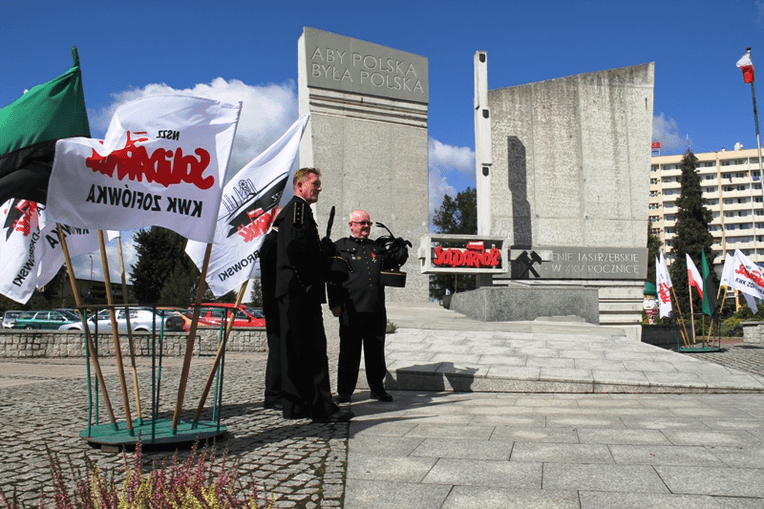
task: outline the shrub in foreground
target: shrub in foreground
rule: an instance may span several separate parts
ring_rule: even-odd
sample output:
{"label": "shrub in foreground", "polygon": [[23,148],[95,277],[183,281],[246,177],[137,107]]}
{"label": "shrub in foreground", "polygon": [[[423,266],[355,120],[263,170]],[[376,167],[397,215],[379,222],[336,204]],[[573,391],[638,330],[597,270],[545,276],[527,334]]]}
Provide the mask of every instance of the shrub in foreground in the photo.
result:
{"label": "shrub in foreground", "polygon": [[154,467],[150,472],[144,472],[142,464],[142,450],[140,441],[136,447],[131,465],[126,452],[123,457],[124,479],[120,487],[113,477],[103,474],[96,465],[88,462],[84,470],[71,468],[72,479],[67,481],[62,474],[61,462],[52,452],[48,453],[52,477],[52,505],[44,494],[36,506],[26,506],[18,501],[15,493],[9,498],[0,488],[0,509],[24,509],[32,507],[43,509],[177,509],[183,508],[204,509],[270,509],[273,504],[260,498],[255,485],[246,496],[238,478],[238,465],[229,465],[226,454],[218,461],[215,455],[215,449],[204,447],[200,453],[195,443],[188,457],[181,463],[174,455],[169,464],[164,459],[158,468]]}

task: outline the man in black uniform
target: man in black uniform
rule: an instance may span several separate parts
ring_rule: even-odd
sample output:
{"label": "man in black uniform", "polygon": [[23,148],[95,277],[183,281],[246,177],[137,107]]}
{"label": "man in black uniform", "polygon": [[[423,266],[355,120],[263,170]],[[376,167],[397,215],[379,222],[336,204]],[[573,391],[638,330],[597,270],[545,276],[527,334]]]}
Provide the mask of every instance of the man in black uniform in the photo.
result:
{"label": "man in black uniform", "polygon": [[349,224],[351,236],[339,240],[335,243],[340,255],[349,262],[350,268],[349,278],[343,284],[329,284],[329,305],[334,315],[340,317],[340,347],[337,388],[340,402],[349,402],[357,384],[362,346],[364,354],[367,378],[371,398],[383,401],[393,401],[392,396],[386,392],[383,383],[387,372],[384,354],[386,323],[385,293],[380,274],[383,269],[398,268],[405,263],[408,257],[405,241],[399,239],[386,248],[386,241],[369,239],[371,223],[368,213],[362,209],[351,212]]}
{"label": "man in black uniform", "polygon": [[[353,417],[352,412],[340,409],[332,400],[330,386],[327,353],[327,341],[323,324],[321,304],[326,301],[322,268],[328,255],[322,251],[322,244],[310,206],[317,201],[321,190],[320,171],[313,168],[304,168],[297,171],[294,177],[294,196],[282,210],[274,222],[274,227],[278,229],[277,239],[276,296],[279,308],[282,364],[282,384],[281,391],[283,414],[286,419],[312,418],[316,422],[346,421]],[[327,244],[333,249],[333,245],[327,238]]]}
{"label": "man in black uniform", "polygon": [[266,322],[266,330],[268,349],[265,379],[264,408],[269,409],[282,410],[281,393],[281,378],[282,378],[278,303],[276,299],[277,236],[279,231],[274,227],[265,237],[259,253],[263,302],[263,312]]}

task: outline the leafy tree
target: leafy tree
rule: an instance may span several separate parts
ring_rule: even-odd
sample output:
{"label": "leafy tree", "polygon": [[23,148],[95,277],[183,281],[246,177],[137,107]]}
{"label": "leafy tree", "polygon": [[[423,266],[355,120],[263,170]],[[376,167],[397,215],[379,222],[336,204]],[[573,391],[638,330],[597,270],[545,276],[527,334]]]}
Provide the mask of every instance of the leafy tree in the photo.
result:
{"label": "leafy tree", "polygon": [[433,217],[433,224],[436,228],[437,233],[460,234],[477,234],[477,207],[476,190],[468,186],[464,191],[457,193],[455,200],[448,195],[445,195],[441,206],[435,213]]}
{"label": "leafy tree", "polygon": [[251,281],[253,281],[252,288],[250,295],[250,302],[253,306],[257,307],[261,307],[263,303],[262,290],[262,282],[260,277],[256,277]]}
{"label": "leafy tree", "polygon": [[[133,286],[133,292],[139,304],[158,304],[187,306],[190,301],[189,296],[194,295],[200,272],[184,251],[186,239],[173,231],[155,226],[149,229],[137,231],[134,235],[138,257],[138,262],[132,266],[131,282]],[[164,296],[167,300],[163,300],[162,291],[169,281],[169,286]]]}
{"label": "leafy tree", "polygon": [[[700,183],[700,177],[696,170],[697,159],[689,149],[681,160],[681,193],[676,203],[678,209],[675,235],[672,251],[675,256],[670,271],[672,282],[675,288],[677,298],[681,311],[689,319],[690,306],[689,302],[686,255],[690,256],[700,272],[702,266],[701,254],[704,249],[710,267],[712,267],[714,256],[711,246],[713,242],[713,237],[709,231],[709,225],[712,219],[712,214],[705,206]],[[693,307],[699,312],[701,308],[701,302],[696,293],[693,293]]]}
{"label": "leafy tree", "polygon": [[[433,222],[437,233],[450,234],[477,234],[477,208],[476,189],[468,187],[464,191],[457,193],[455,198],[445,195],[441,207],[434,213]],[[430,297],[440,300],[445,294],[447,288],[452,293],[468,291],[476,288],[476,277],[472,275],[454,275],[438,274],[430,277]]]}
{"label": "leafy tree", "polygon": [[181,264],[177,264],[174,268],[172,273],[165,283],[160,292],[160,297],[157,303],[166,306],[171,306],[186,307],[196,299],[196,292],[200,275],[198,271],[190,272]]}

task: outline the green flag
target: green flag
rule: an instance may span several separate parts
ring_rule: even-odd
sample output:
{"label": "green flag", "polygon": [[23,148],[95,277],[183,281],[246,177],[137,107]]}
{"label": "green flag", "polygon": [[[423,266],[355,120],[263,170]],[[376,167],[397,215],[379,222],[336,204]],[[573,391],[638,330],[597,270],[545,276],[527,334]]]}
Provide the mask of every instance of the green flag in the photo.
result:
{"label": "green flag", "polygon": [[26,199],[46,204],[48,182],[55,153],[55,144],[58,139],[77,136],[91,137],[85,104],[81,73],[77,49],[72,48],[73,64],[71,69],[54,80],[35,86],[14,102],[0,110],[0,204],[11,198]]}
{"label": "green flag", "polygon": [[718,290],[715,284],[704,253],[704,248],[702,248],[702,267],[703,293],[702,310],[704,314],[713,317],[718,313],[718,303],[716,295]]}

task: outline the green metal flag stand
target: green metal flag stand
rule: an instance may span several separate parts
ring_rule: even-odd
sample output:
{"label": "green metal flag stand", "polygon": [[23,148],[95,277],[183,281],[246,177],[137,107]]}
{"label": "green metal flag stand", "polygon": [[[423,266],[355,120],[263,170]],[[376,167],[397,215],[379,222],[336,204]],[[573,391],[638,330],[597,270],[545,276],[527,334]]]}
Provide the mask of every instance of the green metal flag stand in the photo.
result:
{"label": "green metal flag stand", "polygon": [[[135,446],[140,439],[142,447],[189,444],[219,436],[226,432],[227,428],[221,425],[221,416],[222,390],[224,367],[224,348],[220,348],[221,358],[215,370],[215,380],[211,420],[179,420],[175,429],[173,425],[172,411],[160,412],[159,407],[161,390],[164,343],[164,319],[157,328],[155,307],[154,320],[151,335],[151,415],[147,420],[141,417],[132,421],[129,427],[127,421],[99,422],[99,384],[91,374],[91,363],[97,364],[98,331],[96,322],[95,338],[91,344],[95,345],[92,355],[89,348],[85,348],[86,354],[88,405],[88,419],[87,428],[80,432],[79,436],[93,445],[106,449],[118,450],[123,447]],[[225,317],[221,322],[219,341],[222,346],[225,336]],[[96,309],[113,308],[124,308],[125,304],[109,306],[102,306]],[[89,327],[85,327],[85,341],[90,342]],[[88,309],[82,305],[82,313],[87,316]]]}
{"label": "green metal flag stand", "polygon": [[[703,334],[701,329],[700,337],[694,336],[695,342],[684,346],[680,343],[679,336],[677,336],[677,351],[683,353],[702,353],[717,352],[721,351],[721,324],[712,322],[709,327],[707,334]],[[703,321],[705,316],[703,313],[696,313]]]}

